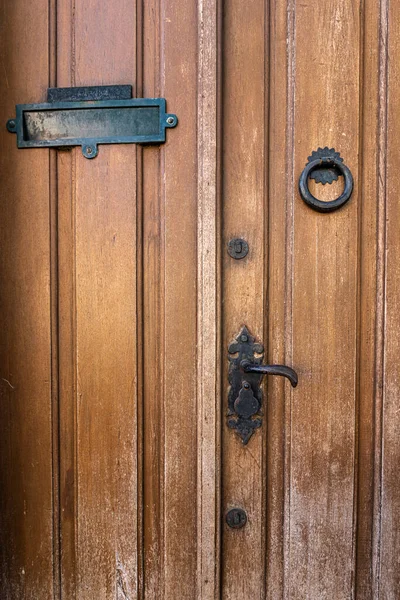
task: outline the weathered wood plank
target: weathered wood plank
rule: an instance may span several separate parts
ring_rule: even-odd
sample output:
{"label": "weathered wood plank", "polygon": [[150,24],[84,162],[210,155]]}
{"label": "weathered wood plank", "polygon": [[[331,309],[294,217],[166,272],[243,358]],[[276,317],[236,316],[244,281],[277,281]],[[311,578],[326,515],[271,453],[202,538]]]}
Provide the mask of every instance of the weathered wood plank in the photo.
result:
{"label": "weathered wood plank", "polygon": [[381,37],[385,30],[380,4],[367,0],[364,5],[362,17],[364,30],[360,61],[362,68],[362,130],[360,138],[361,157],[359,174],[360,182],[360,260],[359,353],[357,383],[359,387],[358,426],[357,509],[357,557],[355,579],[355,593],[357,598],[375,598],[377,550],[379,546],[379,520],[381,420],[383,361],[382,343],[384,308],[384,253],[385,191],[386,81],[386,33],[380,45],[379,30],[381,26]]}
{"label": "weathered wood plank", "polygon": [[[164,213],[164,200],[162,184],[161,165],[163,151],[161,147],[147,147],[143,153],[143,181],[142,188],[143,210],[143,322],[145,343],[143,349],[143,458],[144,462],[143,477],[143,593],[145,599],[164,598],[164,509],[163,498],[165,465],[164,444],[164,431],[165,387],[163,383],[165,377],[164,366],[164,293],[165,281],[164,276],[165,246],[163,233]],[[143,3],[143,51],[143,96],[148,97],[159,97],[161,93],[161,26],[160,3],[156,0]]]}
{"label": "weathered wood plank", "polygon": [[[263,598],[265,585],[265,554],[263,550],[265,542],[265,464],[267,423],[265,417],[265,397],[263,425],[245,447],[234,430],[228,428],[226,421],[228,390],[228,371],[227,348],[244,324],[259,341],[265,342],[265,325],[266,289],[264,261],[268,251],[265,199],[265,148],[267,137],[265,118],[266,105],[265,64],[267,25],[264,2],[256,0],[244,7],[240,0],[231,0],[223,6],[223,70],[221,118],[223,135],[222,154],[222,195],[223,199],[222,220],[223,225],[222,248],[222,293],[223,303],[222,326],[222,394],[223,459],[222,464],[222,555],[221,560],[222,598]],[[243,529],[230,529],[225,522],[226,511],[234,507],[244,508],[248,515],[248,523]],[[249,253],[244,259],[236,260],[227,255],[227,244],[231,238],[242,237],[249,243]]]}
{"label": "weathered wood plank", "polygon": [[52,402],[55,398],[51,387],[52,363],[52,308],[51,279],[50,196],[53,191],[54,169],[50,175],[49,151],[17,151],[15,137],[9,134],[4,126],[7,120],[15,115],[15,103],[43,101],[49,80],[49,40],[50,6],[48,1],[40,0],[33,5],[17,0],[11,3],[3,3],[0,18],[0,80],[1,84],[0,113],[2,126],[0,130],[0,177],[1,181],[0,226],[0,315],[1,331],[0,354],[0,595],[4,600],[44,598],[51,598],[56,588],[53,582],[53,476]]}
{"label": "weathered wood plank", "polygon": [[220,598],[219,572],[220,568],[220,436],[221,419],[219,397],[220,381],[220,300],[219,267],[220,249],[219,162],[219,143],[218,107],[220,87],[218,63],[219,21],[219,0],[200,0],[198,17],[199,22],[198,37],[199,52],[198,67],[198,193],[197,292],[198,296],[197,319],[197,400],[198,422],[197,441],[198,453],[197,506],[198,521],[197,530],[197,597],[206,600],[216,600]]}
{"label": "weathered wood plank", "polygon": [[[62,557],[63,592],[81,598],[111,598],[137,595],[139,586],[138,520],[140,484],[138,473],[138,447],[139,443],[137,349],[139,338],[138,329],[141,307],[137,297],[138,273],[136,265],[138,251],[135,146],[102,146],[95,161],[84,160],[79,148],[59,160],[60,181],[65,184],[60,197],[65,203],[59,213],[60,259],[60,296],[62,397],[61,414],[67,417],[61,433],[61,499],[66,505],[61,528],[66,533]],[[131,83],[135,76],[136,52],[135,28],[136,6],[126,0],[109,5],[94,0],[84,4],[64,3],[59,14],[58,86]]]}
{"label": "weathered wood plank", "polygon": [[[358,172],[359,106],[359,50],[360,38],[359,7],[349,1],[338,4],[329,0],[313,5],[290,1],[283,7],[274,2],[272,21],[276,18],[280,28],[276,33],[278,39],[288,39],[286,82],[282,76],[283,47],[278,48],[271,57],[273,78],[280,91],[273,90],[274,108],[271,114],[271,155],[270,170],[273,181],[270,190],[271,222],[279,237],[271,239],[270,272],[270,318],[274,320],[272,343],[278,359],[282,357],[299,371],[299,386],[286,400],[285,409],[276,409],[285,433],[283,447],[273,442],[273,456],[283,452],[284,460],[276,474],[285,487],[283,519],[283,581],[276,576],[268,597],[274,597],[272,589],[293,598],[320,597],[348,598],[351,594],[353,565],[353,509],[355,494],[356,397],[357,333],[358,206],[356,185],[350,205],[341,211],[322,215],[312,211],[300,199],[297,190],[298,179],[311,151],[323,146],[336,147],[355,176]],[[322,192],[318,191],[326,199],[338,194],[338,186],[328,186]],[[278,531],[279,512],[277,507],[274,516],[274,530]]]}
{"label": "weathered wood plank", "polygon": [[197,326],[197,247],[197,146],[196,133],[197,125],[196,92],[197,70],[197,7],[195,3],[186,3],[183,10],[181,0],[164,0],[161,4],[161,52],[161,94],[166,97],[170,108],[179,111],[179,136],[170,136],[163,150],[161,168],[162,177],[161,200],[163,205],[162,236],[164,251],[163,275],[164,279],[164,353],[163,357],[164,431],[165,454],[163,503],[165,600],[178,596],[188,600],[193,597],[196,586],[197,560],[196,544],[197,526],[196,500],[197,496],[197,410],[196,402],[197,366],[196,330]]}
{"label": "weathered wood plank", "polygon": [[381,208],[382,218],[379,224],[383,248],[381,258],[384,307],[383,312],[383,329],[381,339],[383,345],[382,370],[381,438],[379,448],[380,454],[380,472],[376,472],[376,476],[380,478],[380,502],[376,504],[376,516],[379,520],[380,544],[376,547],[377,553],[375,593],[377,598],[394,600],[399,594],[400,584],[400,491],[398,481],[400,458],[400,413],[399,409],[400,383],[398,374],[400,350],[399,318],[400,310],[400,214],[398,198],[400,179],[397,166],[400,159],[398,140],[400,132],[399,122],[400,96],[400,71],[397,59],[400,51],[400,6],[396,3],[384,1],[382,5],[381,24],[381,39],[382,67],[386,67],[386,77],[381,77],[381,99],[383,114],[386,120],[382,121],[383,135],[382,158],[384,169],[380,172],[385,184],[383,191],[386,197],[386,206]]}

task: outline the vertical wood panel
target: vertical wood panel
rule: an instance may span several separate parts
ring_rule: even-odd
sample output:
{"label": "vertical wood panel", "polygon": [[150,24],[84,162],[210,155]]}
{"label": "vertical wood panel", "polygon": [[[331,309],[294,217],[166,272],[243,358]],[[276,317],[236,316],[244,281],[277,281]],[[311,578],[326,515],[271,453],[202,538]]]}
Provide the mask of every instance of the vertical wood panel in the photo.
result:
{"label": "vertical wood panel", "polygon": [[59,316],[59,399],[60,429],[60,526],[62,543],[60,567],[61,571],[61,585],[62,595],[73,600],[76,596],[76,485],[75,440],[76,406],[74,401],[76,393],[76,313],[75,290],[75,190],[73,186],[74,174],[71,152],[64,152],[57,155],[58,173],[58,250],[59,296],[58,302]]}
{"label": "vertical wood panel", "polygon": [[[58,299],[58,281],[59,277],[58,260],[58,182],[57,153],[49,151],[49,197],[50,261],[50,292],[51,314],[51,382],[52,406],[52,454],[53,474],[52,478],[53,486],[53,575],[54,584],[53,591],[54,598],[59,598],[61,594],[61,557],[60,552],[61,548],[60,509],[60,459],[59,455],[60,443],[60,414],[59,410],[60,400],[59,369],[59,322]],[[56,86],[57,9],[57,0],[49,0],[49,54],[48,58],[49,70],[48,85],[52,87]]]}
{"label": "vertical wood panel", "polygon": [[1,179],[0,258],[0,312],[1,334],[0,359],[0,595],[4,600],[46,598],[53,597],[53,538],[52,407],[51,316],[50,285],[51,271],[50,248],[50,204],[49,153],[40,151],[22,152],[17,150],[15,136],[10,135],[5,128],[6,120],[15,115],[16,102],[35,102],[44,98],[49,79],[49,4],[47,0],[30,5],[18,0],[2,4],[0,23],[0,77],[1,85],[0,112],[2,126],[0,130],[0,175]]}
{"label": "vertical wood panel", "polygon": [[188,2],[183,9],[181,0],[164,0],[161,4],[162,59],[161,64],[161,94],[167,98],[169,109],[176,111],[179,119],[179,136],[169,136],[162,153],[161,170],[163,179],[162,200],[164,204],[163,241],[165,245],[164,278],[165,283],[164,302],[165,319],[164,328],[164,416],[165,440],[164,533],[165,600],[178,596],[184,599],[192,599],[196,583],[197,559],[195,545],[197,526],[196,498],[197,492],[197,429],[196,376],[197,353],[196,342],[197,301],[196,297],[197,251],[196,247],[197,229],[197,143],[196,139],[197,103],[196,81],[197,77],[197,6]]}
{"label": "vertical wood panel", "polygon": [[[217,499],[215,492],[217,474],[216,463],[216,368],[215,281],[211,265],[216,263],[215,150],[215,106],[199,92],[199,101],[205,103],[204,115],[199,117],[199,143],[196,139],[197,121],[197,14],[195,5],[181,12],[179,2],[145,3],[143,15],[144,39],[143,57],[144,95],[167,97],[169,109],[178,112],[179,126],[175,136],[168,136],[166,145],[159,148],[146,148],[143,155],[144,299],[145,378],[144,413],[144,593],[146,598],[194,597],[196,593],[202,597],[214,597],[218,586],[216,575],[218,529],[216,525]],[[200,77],[209,78],[207,92],[216,86],[215,75],[207,75],[217,65],[207,62]],[[206,3],[208,26],[216,27],[216,9]],[[202,50],[200,60],[216,62],[216,56],[210,58],[207,38],[207,48]],[[197,162],[198,147],[202,151],[201,167]],[[185,53],[179,52],[178,38],[185,46]],[[197,359],[197,326],[201,358]],[[199,286],[199,300],[196,299],[197,282]],[[201,224],[197,235],[198,216]],[[206,268],[202,268],[202,261],[207,261]],[[199,234],[199,246],[194,242]],[[197,190],[200,204],[197,209]]]}
{"label": "vertical wood panel", "polygon": [[[264,197],[265,193],[265,76],[266,22],[264,1],[255,0],[248,3],[245,10],[241,1],[232,0],[223,4],[223,66],[222,103],[223,151],[222,160],[223,230],[222,254],[223,274],[222,292],[223,296],[222,377],[223,408],[222,533],[222,598],[263,598],[265,584],[264,569],[265,554],[262,550],[265,537],[265,485],[265,435],[267,424],[264,413],[262,429],[258,429],[245,447],[237,434],[226,425],[228,387],[228,371],[227,348],[244,324],[259,341],[264,342],[264,319],[266,302],[264,275],[264,260],[267,250],[267,240],[264,235],[265,229]],[[225,513],[232,507],[242,507],[248,514],[248,523],[243,529],[229,529],[225,522]],[[227,254],[226,247],[230,238],[243,237],[249,244],[249,254],[243,260],[234,260]],[[264,411],[267,404],[264,397]]]}
{"label": "vertical wood panel", "polygon": [[132,157],[125,147],[123,152],[102,159],[109,160],[107,183],[103,177],[101,160],[90,172],[81,164],[82,171],[77,174],[76,251],[77,300],[77,382],[78,552],[79,568],[78,591],[89,590],[92,596],[95,592],[101,597],[114,597],[116,589],[120,588],[119,594],[135,594],[137,587],[137,495],[138,491],[137,470],[137,375],[136,371],[137,315],[138,308],[135,295],[136,279],[136,231],[135,182],[131,175],[126,177],[132,167]]}
{"label": "vertical wood panel", "polygon": [[[271,2],[270,13],[269,129],[268,202],[269,215],[268,298],[268,352],[271,363],[292,365],[298,370],[298,365],[293,363],[291,339],[291,328],[292,292],[291,288],[292,244],[287,238],[292,229],[294,176],[293,169],[293,60],[293,2]],[[289,515],[283,512],[290,488],[290,448],[286,435],[290,432],[284,423],[290,424],[291,390],[280,378],[270,378],[268,385],[268,458],[267,467],[268,515],[266,547],[266,597],[271,600],[285,596],[285,569],[284,554],[287,550],[288,535],[284,535],[289,525]]]}
{"label": "vertical wood panel", "polygon": [[[61,597],[76,599],[76,563],[77,545],[76,530],[77,492],[76,437],[75,433],[76,421],[76,291],[75,251],[76,241],[75,219],[76,199],[75,178],[75,151],[57,152],[58,214],[57,230],[58,238],[58,297],[59,347],[58,351],[59,363],[59,419],[60,434],[59,451],[60,471],[60,525],[61,543],[60,551]],[[72,2],[57,2],[57,13],[56,86],[69,87],[75,84],[74,62],[73,11],[74,6]]]}
{"label": "vertical wood panel", "polygon": [[358,490],[357,513],[357,558],[355,579],[356,585],[356,598],[375,598],[376,566],[376,551],[379,546],[379,523],[381,416],[383,361],[382,345],[384,306],[383,298],[384,288],[384,261],[385,182],[386,76],[386,34],[382,36],[385,30],[379,3],[368,1],[364,3],[363,20],[364,25],[361,62],[362,66],[362,130],[360,134],[361,159],[359,172],[360,188],[360,225],[361,229],[360,264],[360,322],[358,375],[359,397]]}
{"label": "vertical wood panel", "polygon": [[[315,213],[299,200],[295,203],[293,238],[293,360],[302,373],[301,384],[294,394],[291,411],[291,461],[290,504],[286,508],[290,513],[290,570],[287,574],[291,598],[300,598],[304,596],[347,598],[352,594],[353,574],[353,506],[355,499],[356,392],[358,225],[358,183],[356,179],[351,203],[343,210],[327,215]],[[339,151],[354,174],[358,174],[359,118],[359,90],[360,4],[349,1],[338,3],[329,0],[319,3],[317,9],[296,2],[294,37],[295,44],[294,137],[296,182],[310,152],[320,146],[333,146]]]}
{"label": "vertical wood panel", "polygon": [[220,598],[219,574],[220,542],[220,426],[220,349],[219,264],[220,227],[218,176],[218,155],[219,130],[217,122],[220,90],[218,76],[219,0],[200,0],[199,5],[199,54],[198,77],[198,239],[197,247],[198,259],[198,298],[197,333],[198,337],[197,380],[198,431],[197,436],[198,455],[197,506],[198,523],[197,532],[197,598],[208,600]]}
{"label": "vertical wood panel", "polygon": [[386,219],[381,224],[386,245],[385,250],[386,269],[385,288],[384,363],[383,396],[382,400],[381,483],[381,534],[379,570],[376,575],[380,585],[376,586],[378,598],[394,600],[398,596],[400,587],[400,534],[399,530],[400,514],[400,494],[398,482],[398,475],[400,460],[400,440],[399,436],[400,420],[399,402],[400,390],[398,371],[400,348],[399,320],[400,308],[400,270],[399,266],[400,246],[400,215],[398,199],[400,180],[397,167],[400,157],[398,146],[400,98],[400,71],[398,63],[400,48],[400,9],[397,2],[382,2],[382,8],[388,11],[383,16],[387,24],[387,39],[382,39],[382,46],[386,40],[387,58],[387,96],[382,96],[387,99],[386,126],[386,180]]}
{"label": "vertical wood panel", "polygon": [[[135,146],[102,146],[94,162],[83,159],[80,149],[73,150],[71,167],[68,159],[60,160],[60,167],[65,166],[67,173],[60,173],[60,181],[69,181],[72,218],[68,209],[68,191],[62,190],[67,206],[60,211],[59,219],[61,258],[60,309],[67,311],[59,316],[65,321],[62,341],[71,346],[62,348],[61,363],[65,385],[64,401],[72,403],[62,407],[62,413],[68,416],[69,429],[63,429],[62,451],[68,452],[69,469],[64,468],[61,495],[68,506],[63,523],[67,535],[63,566],[65,576],[64,591],[75,593],[80,598],[111,598],[138,595],[138,496],[140,492],[138,477],[138,381],[137,368],[138,320],[141,310],[136,291],[138,285],[136,263],[138,250]],[[84,4],[62,4],[60,12],[59,41],[59,85],[94,85],[135,82],[135,32],[136,6],[123,0],[113,6],[94,1]],[[67,338],[66,323],[75,327],[71,336]],[[67,388],[74,384],[75,394]]]}
{"label": "vertical wood panel", "polygon": [[[277,3],[272,7],[280,29],[274,29],[278,39],[288,39],[287,83],[282,81],[283,48],[278,48],[271,59],[272,78],[281,90],[272,92],[274,99],[271,115],[271,176],[274,182],[280,177],[290,182],[286,192],[286,207],[283,201],[284,183],[270,189],[271,222],[278,228],[278,239],[272,241],[270,291],[270,306],[277,324],[285,328],[280,333],[275,330],[273,342],[278,356],[283,354],[299,371],[299,386],[293,393],[281,415],[285,433],[283,475],[279,469],[276,474],[285,485],[283,524],[284,582],[275,577],[269,591],[270,598],[276,589],[292,598],[311,597],[348,598],[352,590],[354,481],[356,432],[356,415],[357,263],[358,239],[357,186],[349,206],[342,211],[327,215],[317,214],[304,205],[297,193],[297,181],[311,151],[326,145],[340,151],[353,173],[357,174],[359,103],[359,9],[351,2],[334,3],[328,0],[313,6],[289,0],[286,13]],[[280,239],[285,241],[287,260],[281,258]],[[278,531],[279,515],[276,510],[271,527]],[[283,297],[275,288],[284,292],[286,317],[282,312]],[[285,158],[281,143],[284,138],[287,145]],[[282,553],[282,546],[278,545],[277,552]],[[337,188],[327,192],[337,194]]]}
{"label": "vertical wood panel", "polygon": [[[164,538],[163,497],[165,464],[164,449],[164,376],[164,307],[163,296],[165,283],[164,277],[165,248],[163,231],[164,215],[164,198],[160,164],[163,151],[162,147],[147,147],[143,153],[143,318],[145,344],[143,350],[144,387],[143,404],[143,449],[144,453],[143,488],[143,500],[144,598],[164,598]],[[143,2],[143,97],[160,97],[161,71],[160,58],[162,42],[161,38],[160,7],[158,0]]]}

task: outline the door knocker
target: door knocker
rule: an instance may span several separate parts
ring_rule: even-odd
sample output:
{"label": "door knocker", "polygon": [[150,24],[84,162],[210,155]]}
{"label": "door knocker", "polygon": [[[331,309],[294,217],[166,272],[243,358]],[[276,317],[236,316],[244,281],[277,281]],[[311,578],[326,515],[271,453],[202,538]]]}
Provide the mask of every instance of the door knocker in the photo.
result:
{"label": "door knocker", "polygon": [[[343,159],[337,151],[333,148],[324,147],[312,152],[311,156],[308,157],[308,162],[301,174],[299,182],[299,188],[300,194],[305,203],[313,209],[319,212],[331,212],[340,208],[348,202],[351,196],[353,189],[353,177],[348,167],[344,164]],[[317,199],[309,190],[308,185],[308,179],[313,178],[317,183],[330,184],[337,179],[340,174],[344,177],[344,190],[342,194],[334,200],[325,202]]]}

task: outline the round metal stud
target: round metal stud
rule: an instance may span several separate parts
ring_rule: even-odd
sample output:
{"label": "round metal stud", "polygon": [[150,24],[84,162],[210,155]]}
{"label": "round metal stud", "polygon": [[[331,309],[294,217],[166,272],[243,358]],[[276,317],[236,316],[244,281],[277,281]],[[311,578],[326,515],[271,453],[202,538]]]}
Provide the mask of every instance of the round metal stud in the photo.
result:
{"label": "round metal stud", "polygon": [[7,121],[7,127],[8,131],[14,133],[16,129],[16,121],[13,119],[11,119]]}
{"label": "round metal stud", "polygon": [[174,127],[177,125],[178,121],[177,116],[173,114],[168,114],[170,115],[166,115],[166,125],[169,127]]}
{"label": "round metal stud", "polygon": [[98,153],[98,148],[96,144],[86,144],[82,146],[82,153],[85,158],[91,159],[96,157]]}
{"label": "round metal stud", "polygon": [[246,240],[239,238],[234,238],[229,241],[228,246],[228,253],[232,258],[237,259],[242,259],[248,254],[249,250],[249,246]]}
{"label": "round metal stud", "polygon": [[238,508],[233,508],[227,512],[226,517],[226,522],[230,528],[239,529],[245,526],[247,522],[247,516],[246,512],[242,509]]}

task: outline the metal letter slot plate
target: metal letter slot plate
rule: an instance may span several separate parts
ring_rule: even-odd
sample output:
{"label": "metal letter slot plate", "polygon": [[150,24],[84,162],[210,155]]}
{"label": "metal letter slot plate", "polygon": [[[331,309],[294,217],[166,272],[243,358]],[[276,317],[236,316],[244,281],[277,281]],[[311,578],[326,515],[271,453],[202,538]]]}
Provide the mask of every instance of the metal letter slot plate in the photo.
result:
{"label": "metal letter slot plate", "polygon": [[10,132],[17,134],[17,148],[28,148],[82,146],[83,155],[87,158],[94,158],[98,152],[98,144],[140,143],[145,144],[166,142],[166,128],[176,127],[178,120],[175,114],[166,114],[166,100],[162,98],[149,99],[129,98],[131,86],[102,86],[83,88],[55,88],[48,91],[48,102],[41,104],[20,104],[16,106],[16,118],[7,121],[7,127]]}

